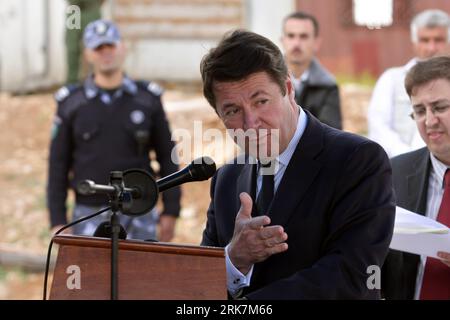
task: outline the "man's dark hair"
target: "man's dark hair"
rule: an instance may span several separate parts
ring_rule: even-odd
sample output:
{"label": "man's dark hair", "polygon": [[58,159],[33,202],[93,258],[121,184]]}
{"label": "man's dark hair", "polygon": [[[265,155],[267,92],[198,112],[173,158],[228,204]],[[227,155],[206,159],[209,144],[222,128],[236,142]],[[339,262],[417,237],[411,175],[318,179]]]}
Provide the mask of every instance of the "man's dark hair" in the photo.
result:
{"label": "man's dark hair", "polygon": [[203,92],[205,97],[213,108],[216,108],[215,104],[216,100],[214,95],[213,88],[215,82],[223,82],[240,81],[257,72],[266,72],[270,77],[279,87],[284,96],[286,93],[285,82],[288,76],[288,70],[280,50],[275,44],[265,37],[249,31],[239,29],[225,35],[217,47],[211,49],[203,58],[201,62],[200,67],[203,83]]}
{"label": "man's dark hair", "polygon": [[312,22],[314,29],[314,35],[316,38],[319,34],[319,24],[317,19],[312,15],[305,12],[299,11],[292,13],[285,17],[283,21],[283,34],[284,32],[284,27],[287,21],[287,20],[292,19],[309,20]]}
{"label": "man's dark hair", "polygon": [[407,92],[410,97],[413,93],[413,90],[417,87],[427,83],[433,80],[441,79],[445,79],[450,81],[450,56],[440,56],[438,57],[434,57],[427,60],[421,61],[416,64],[407,74],[405,80],[405,87]]}

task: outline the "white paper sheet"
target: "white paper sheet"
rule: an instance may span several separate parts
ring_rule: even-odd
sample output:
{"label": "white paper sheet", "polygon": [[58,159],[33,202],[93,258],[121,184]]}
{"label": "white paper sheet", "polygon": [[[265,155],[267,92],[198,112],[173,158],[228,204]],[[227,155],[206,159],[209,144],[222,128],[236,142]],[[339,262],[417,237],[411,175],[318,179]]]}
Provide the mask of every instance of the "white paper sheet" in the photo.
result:
{"label": "white paper sheet", "polygon": [[396,214],[393,237],[390,246],[393,249],[432,257],[440,259],[436,255],[438,251],[450,252],[450,229],[444,225],[434,220],[407,210],[400,207],[396,207]]}

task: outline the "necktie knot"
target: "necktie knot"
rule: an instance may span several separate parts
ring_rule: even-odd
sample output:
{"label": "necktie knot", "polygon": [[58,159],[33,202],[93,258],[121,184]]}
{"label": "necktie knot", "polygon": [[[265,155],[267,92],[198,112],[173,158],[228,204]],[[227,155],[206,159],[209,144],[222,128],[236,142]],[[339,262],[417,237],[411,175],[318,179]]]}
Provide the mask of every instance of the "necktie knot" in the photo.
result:
{"label": "necktie knot", "polygon": [[277,161],[271,160],[273,161],[266,162],[264,163],[260,161],[258,161],[259,171],[259,175],[263,176],[268,175],[274,175],[276,167],[275,168],[276,162]]}

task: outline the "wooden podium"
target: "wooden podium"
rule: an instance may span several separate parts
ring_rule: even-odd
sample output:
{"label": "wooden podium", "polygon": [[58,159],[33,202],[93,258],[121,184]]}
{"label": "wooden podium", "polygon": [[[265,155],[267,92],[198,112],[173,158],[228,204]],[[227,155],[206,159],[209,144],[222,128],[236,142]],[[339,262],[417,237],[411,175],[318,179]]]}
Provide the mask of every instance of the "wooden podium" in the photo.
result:
{"label": "wooden podium", "polygon": [[[227,299],[225,259],[223,248],[218,248],[158,243],[130,240],[119,240],[118,277],[118,299],[194,300],[221,299]],[[62,299],[66,300],[83,299],[110,299],[110,271],[111,243],[110,239],[64,235],[54,237],[54,242],[59,245],[59,249],[54,272],[50,295],[50,299]]]}

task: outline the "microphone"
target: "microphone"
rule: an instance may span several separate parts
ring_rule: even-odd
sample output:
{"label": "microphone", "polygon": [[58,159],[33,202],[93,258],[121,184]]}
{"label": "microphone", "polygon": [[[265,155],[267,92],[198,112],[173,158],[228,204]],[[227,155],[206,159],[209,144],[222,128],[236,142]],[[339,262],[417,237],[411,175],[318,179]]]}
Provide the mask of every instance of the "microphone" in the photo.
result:
{"label": "microphone", "polygon": [[[149,173],[141,169],[130,169],[123,172],[115,171],[111,172],[112,179],[119,181],[122,180],[124,184],[105,185],[97,184],[93,181],[89,180],[85,180],[80,182],[77,187],[77,191],[83,195],[90,195],[98,193],[107,194],[111,197],[111,201],[118,201],[118,206],[124,214],[135,216],[145,214],[156,205],[159,193],[171,188],[187,182],[206,180],[213,176],[216,170],[216,166],[213,160],[209,157],[202,157],[196,159],[183,169],[156,181]],[[118,199],[118,195],[122,196]]]}
{"label": "microphone", "polygon": [[160,193],[161,192],[178,185],[188,182],[197,181],[201,181],[206,180],[213,176],[216,170],[216,166],[213,160],[209,157],[205,157],[194,159],[188,166],[183,169],[165,177],[157,180],[158,189]]}
{"label": "microphone", "polygon": [[[98,193],[103,194],[113,194],[117,191],[115,187],[110,185],[105,185],[97,184],[91,180],[83,180],[78,184],[77,189],[78,192],[83,195],[89,195]],[[135,187],[132,188],[124,187],[122,192],[130,193],[133,199],[138,199],[142,196],[139,189]]]}
{"label": "microphone", "polygon": [[147,171],[140,169],[130,169],[123,172],[119,171],[112,171],[110,174],[110,185],[105,185],[97,184],[93,181],[89,180],[85,180],[80,182],[77,187],[78,194],[86,195],[90,195],[98,193],[107,194],[110,198],[110,202],[116,207],[121,210],[125,215],[136,216],[145,214],[153,208],[157,201],[158,195],[158,188],[155,180]]}

